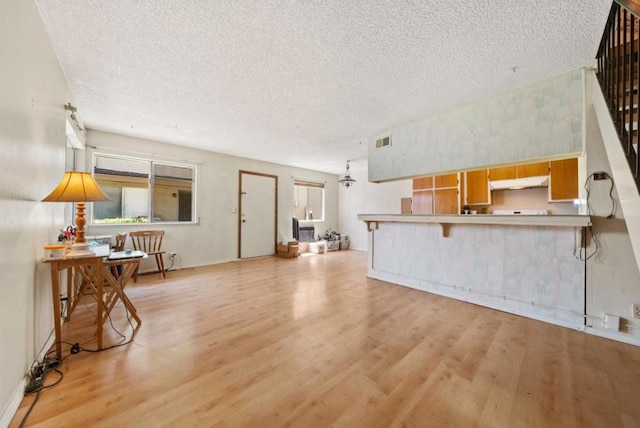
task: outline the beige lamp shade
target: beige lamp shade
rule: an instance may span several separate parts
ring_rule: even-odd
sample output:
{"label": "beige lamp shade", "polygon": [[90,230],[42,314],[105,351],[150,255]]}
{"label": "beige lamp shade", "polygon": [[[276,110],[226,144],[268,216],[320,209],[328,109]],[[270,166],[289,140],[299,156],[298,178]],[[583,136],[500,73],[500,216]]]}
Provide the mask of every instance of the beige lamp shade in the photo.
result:
{"label": "beige lamp shade", "polygon": [[79,172],[67,171],[58,185],[49,195],[42,200],[44,202],[76,202],[76,215],[75,222],[77,227],[76,234],[76,238],[68,257],[87,257],[93,255],[85,239],[85,232],[84,228],[86,223],[85,214],[85,202],[93,202],[108,201],[112,200],[106,195],[105,195],[93,178],[91,174],[87,172]]}
{"label": "beige lamp shade", "polygon": [[44,202],[87,202],[110,201],[109,197],[105,195],[93,178],[91,174],[87,172],[79,172],[67,171],[58,185],[51,193],[42,200]]}

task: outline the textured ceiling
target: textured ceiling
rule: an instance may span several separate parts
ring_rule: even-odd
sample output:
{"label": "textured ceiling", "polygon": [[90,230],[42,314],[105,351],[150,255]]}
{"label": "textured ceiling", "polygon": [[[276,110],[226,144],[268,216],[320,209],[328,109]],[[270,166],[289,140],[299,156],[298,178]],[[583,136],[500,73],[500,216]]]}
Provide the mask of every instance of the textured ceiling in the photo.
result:
{"label": "textured ceiling", "polygon": [[592,66],[611,2],[603,0],[536,0],[524,1],[488,0],[377,1],[369,0],[283,1],[216,0],[113,0],[35,0],[78,106],[78,115],[86,127],[322,171],[342,174],[346,159],[365,159],[367,138],[381,131],[585,66]]}

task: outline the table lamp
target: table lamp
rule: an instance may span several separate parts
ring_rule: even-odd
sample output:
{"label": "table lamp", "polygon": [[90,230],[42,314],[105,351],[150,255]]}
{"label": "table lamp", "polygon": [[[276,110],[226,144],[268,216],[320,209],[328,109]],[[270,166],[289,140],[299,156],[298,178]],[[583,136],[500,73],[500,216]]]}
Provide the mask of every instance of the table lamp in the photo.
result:
{"label": "table lamp", "polygon": [[85,202],[89,202],[110,201],[112,199],[105,195],[93,178],[91,174],[87,172],[79,172],[67,171],[58,185],[51,193],[42,200],[44,202],[76,202],[76,214],[75,223],[77,228],[76,233],[76,238],[67,257],[84,257],[94,255],[85,239],[85,232],[84,227],[86,223],[85,216]]}

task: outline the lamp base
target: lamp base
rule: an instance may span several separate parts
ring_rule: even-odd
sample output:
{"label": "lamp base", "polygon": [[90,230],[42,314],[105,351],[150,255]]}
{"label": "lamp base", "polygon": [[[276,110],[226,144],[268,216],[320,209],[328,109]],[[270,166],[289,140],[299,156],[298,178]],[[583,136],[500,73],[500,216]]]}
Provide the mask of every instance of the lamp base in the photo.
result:
{"label": "lamp base", "polygon": [[71,250],[65,254],[65,257],[73,258],[78,257],[95,257],[96,255],[91,249],[90,245],[87,243],[75,243],[71,246]]}

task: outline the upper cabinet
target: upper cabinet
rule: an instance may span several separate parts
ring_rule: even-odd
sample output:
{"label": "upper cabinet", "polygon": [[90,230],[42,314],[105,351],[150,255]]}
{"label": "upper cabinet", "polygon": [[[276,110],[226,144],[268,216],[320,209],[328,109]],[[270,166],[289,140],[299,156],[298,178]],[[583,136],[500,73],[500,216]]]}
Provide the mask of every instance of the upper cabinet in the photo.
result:
{"label": "upper cabinet", "polygon": [[517,176],[517,170],[515,165],[513,166],[502,167],[494,168],[489,168],[489,180],[495,181],[498,180],[515,179]]}
{"label": "upper cabinet", "polygon": [[537,162],[539,163],[534,163],[518,165],[516,166],[517,170],[517,178],[533,177],[540,176],[544,176],[549,174],[549,162]]}
{"label": "upper cabinet", "polygon": [[458,186],[458,173],[454,173],[450,174],[438,175],[434,177],[434,188],[450,188]]}
{"label": "upper cabinet", "polygon": [[430,176],[428,177],[424,177],[413,179],[413,190],[432,189],[433,187],[433,178],[434,177]]}
{"label": "upper cabinet", "polygon": [[549,174],[549,162],[540,162],[536,163],[532,163],[494,168],[489,169],[489,180],[493,181],[502,180],[521,178],[540,176],[544,176]]}
{"label": "upper cabinet", "polygon": [[413,180],[412,211],[413,214],[456,214],[460,213],[459,200],[459,173],[441,175],[417,178]]}
{"label": "upper cabinet", "polygon": [[466,187],[465,185],[466,193],[466,205],[486,205],[491,203],[491,197],[489,189],[488,174],[488,169],[481,169],[483,170],[469,171],[465,172],[466,180]]}
{"label": "upper cabinet", "polygon": [[550,201],[564,201],[578,199],[578,158],[567,159],[549,162],[550,166],[549,173],[550,178],[549,195]]}
{"label": "upper cabinet", "polygon": [[[413,180],[412,214],[460,214],[462,205],[492,205],[492,195],[490,181],[509,180],[515,180],[523,178],[549,176],[549,192],[548,202],[561,202],[572,201],[578,198],[578,158],[530,163],[432,176],[417,178]],[[532,180],[521,180],[528,182]]]}

